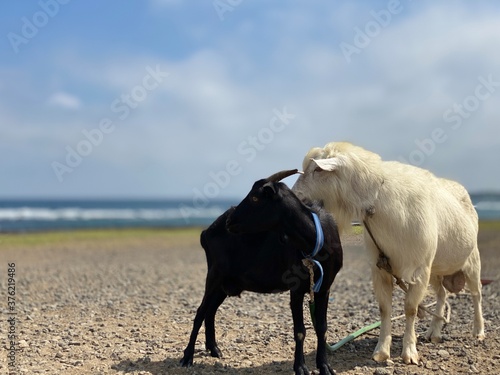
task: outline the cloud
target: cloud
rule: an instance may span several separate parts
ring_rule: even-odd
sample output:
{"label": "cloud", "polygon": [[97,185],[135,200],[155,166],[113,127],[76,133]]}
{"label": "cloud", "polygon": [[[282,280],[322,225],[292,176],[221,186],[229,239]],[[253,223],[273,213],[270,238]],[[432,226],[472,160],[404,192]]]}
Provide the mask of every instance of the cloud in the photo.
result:
{"label": "cloud", "polygon": [[[339,48],[340,41],[353,42],[354,27],[362,29],[373,18],[370,10],[381,11],[386,3],[355,5],[351,2],[307,8],[298,2],[246,3],[227,16],[227,22],[220,22],[215,12],[200,20],[197,4],[175,0],[151,0],[149,6],[164,7],[150,20],[172,26],[161,40],[153,38],[154,43],[139,46],[132,43],[138,40],[124,34],[129,42],[126,49],[109,39],[109,49],[99,55],[72,46],[38,57],[36,66],[26,65],[15,75],[6,71],[2,74],[0,93],[3,109],[0,124],[13,153],[16,148],[28,151],[18,158],[3,158],[15,160],[20,171],[35,161],[48,171],[46,194],[70,193],[79,186],[101,185],[88,193],[118,190],[124,194],[191,195],[194,188],[200,189],[231,160],[238,161],[243,171],[220,194],[237,196],[246,192],[252,181],[279,169],[299,167],[307,149],[336,140],[349,140],[379,153],[386,159],[407,158],[416,147],[415,141],[429,137],[435,127],[446,127],[448,139],[426,158],[422,166],[457,179],[475,188],[498,186],[490,174],[500,157],[498,145],[499,129],[492,120],[500,116],[500,87],[456,132],[443,122],[443,112],[473,94],[479,77],[491,75],[500,82],[500,53],[493,47],[500,43],[500,27],[496,19],[499,11],[471,10],[462,1],[452,6],[418,2],[405,7],[349,64]],[[67,146],[75,147],[83,139],[82,130],[96,128],[103,117],[112,119],[116,127],[68,178],[68,182],[51,189],[51,182],[58,182],[50,169],[51,160],[64,161]],[[170,75],[121,121],[110,105],[142,84],[147,68],[158,66]],[[270,125],[274,108],[297,115],[284,130],[274,135],[274,139],[256,152],[250,163],[248,154],[238,153],[238,146],[245,141],[245,150],[250,149],[248,140]],[[474,177],[454,161],[465,154],[474,169]],[[190,33],[203,29],[203,38],[189,37]],[[175,18],[177,23],[164,22],[168,17]],[[18,147],[20,140],[27,147]],[[85,111],[73,112],[85,106]]]}
{"label": "cloud", "polygon": [[60,107],[73,110],[79,109],[83,106],[81,100],[77,97],[68,93],[60,91],[53,94],[47,99],[47,104],[51,106]]}
{"label": "cloud", "polygon": [[[323,145],[329,141],[347,139],[380,153],[387,159],[406,157],[416,148],[415,139],[423,140],[438,126],[443,126],[442,112],[455,102],[462,100],[475,87],[463,83],[466,76],[473,83],[484,70],[491,71],[497,54],[490,48],[485,61],[477,49],[483,40],[493,41],[498,30],[485,14],[467,16],[459,7],[448,19],[449,8],[435,6],[399,15],[348,65],[339,49],[323,37],[311,39],[307,32],[315,22],[308,22],[307,17],[315,14],[304,14],[300,23],[303,34],[293,34],[293,49],[289,37],[277,30],[291,30],[294,23],[286,15],[287,10],[283,9],[281,29],[276,29],[269,38],[277,50],[268,55],[256,53],[256,46],[240,42],[247,36],[241,34],[225,35],[220,42],[194,50],[186,57],[174,60],[143,55],[100,62],[101,67],[91,71],[100,72],[94,83],[119,94],[129,91],[139,82],[145,66],[158,64],[171,75],[135,110],[125,124],[117,124],[117,131],[108,138],[102,149],[91,156],[117,169],[126,170],[128,165],[136,173],[146,168],[157,171],[147,178],[158,179],[169,194],[188,193],[210,181],[209,173],[223,170],[228,160],[237,159],[245,173],[232,179],[231,185],[222,193],[233,195],[244,191],[249,181],[284,167],[299,167],[303,155],[309,147]],[[269,123],[273,108],[284,106],[297,118],[249,163],[237,151],[238,145],[256,134]],[[468,131],[449,132],[449,140],[425,160],[424,166],[440,172],[454,163],[445,163],[445,154],[472,150]],[[346,28],[363,25],[351,14],[350,22],[344,22]],[[451,177],[467,180],[460,170],[454,170]],[[190,155],[181,164],[177,162],[179,155]],[[489,103],[485,103],[492,114],[499,113]],[[186,177],[185,170],[199,171]],[[459,63],[467,55],[467,67]],[[456,82],[461,82],[463,87],[456,88]],[[134,153],[127,152],[133,144]]]}

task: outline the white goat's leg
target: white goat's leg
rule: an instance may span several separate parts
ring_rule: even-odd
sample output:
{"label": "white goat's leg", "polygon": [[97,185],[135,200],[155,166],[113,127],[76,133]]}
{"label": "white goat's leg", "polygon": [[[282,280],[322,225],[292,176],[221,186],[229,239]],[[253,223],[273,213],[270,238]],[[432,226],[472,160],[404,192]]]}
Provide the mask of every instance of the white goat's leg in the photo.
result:
{"label": "white goat's leg", "polygon": [[485,338],[484,323],[482,312],[482,295],[481,291],[482,287],[480,277],[481,269],[479,251],[477,247],[476,247],[468,258],[463,270],[467,285],[471,293],[474,307],[474,319],[473,334],[478,340],[482,340]]}
{"label": "white goat's leg", "polygon": [[[431,275],[430,279],[430,283],[434,290],[436,294],[437,302],[435,311],[436,315],[440,316],[444,316],[447,293],[446,289],[442,286],[443,277],[441,276]],[[435,316],[433,316],[432,320],[428,329],[425,336],[427,339],[434,343],[440,342],[442,337],[441,332],[444,323],[443,319],[440,319]]]}
{"label": "white goat's leg", "polygon": [[405,331],[403,339],[403,344],[402,357],[405,364],[418,364],[419,360],[419,356],[416,347],[416,340],[415,327],[414,327],[417,314],[418,306],[423,299],[426,293],[427,286],[429,282],[429,277],[430,269],[421,270],[420,276],[415,283],[409,285],[408,291],[405,297],[405,312],[406,322]]}
{"label": "white goat's leg", "polygon": [[391,321],[393,283],[392,276],[384,270],[380,270],[375,265],[372,269],[372,279],[376,298],[379,304],[381,323],[379,339],[373,354],[373,359],[378,362],[385,361],[390,358],[390,349],[392,340],[391,335],[392,322]]}

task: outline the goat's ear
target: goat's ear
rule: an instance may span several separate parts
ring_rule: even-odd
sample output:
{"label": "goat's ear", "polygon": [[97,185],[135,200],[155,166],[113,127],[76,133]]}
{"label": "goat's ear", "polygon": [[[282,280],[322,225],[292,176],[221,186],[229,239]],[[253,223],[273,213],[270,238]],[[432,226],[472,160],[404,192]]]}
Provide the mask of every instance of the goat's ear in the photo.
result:
{"label": "goat's ear", "polygon": [[269,182],[263,185],[263,193],[267,196],[271,197],[275,195],[277,192],[273,182]]}
{"label": "goat's ear", "polygon": [[333,171],[337,169],[340,165],[340,160],[337,158],[329,158],[327,159],[311,159],[314,163],[316,167],[315,167],[314,171]]}

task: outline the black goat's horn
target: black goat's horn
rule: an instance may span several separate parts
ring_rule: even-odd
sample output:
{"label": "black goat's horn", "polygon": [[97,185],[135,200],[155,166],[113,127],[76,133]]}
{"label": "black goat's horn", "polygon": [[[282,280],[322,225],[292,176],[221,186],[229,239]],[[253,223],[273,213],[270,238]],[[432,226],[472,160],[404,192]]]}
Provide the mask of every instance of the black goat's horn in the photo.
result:
{"label": "black goat's horn", "polygon": [[280,181],[285,178],[294,174],[298,173],[298,170],[296,169],[292,169],[294,170],[286,170],[278,172],[270,176],[266,179],[269,182],[276,182]]}

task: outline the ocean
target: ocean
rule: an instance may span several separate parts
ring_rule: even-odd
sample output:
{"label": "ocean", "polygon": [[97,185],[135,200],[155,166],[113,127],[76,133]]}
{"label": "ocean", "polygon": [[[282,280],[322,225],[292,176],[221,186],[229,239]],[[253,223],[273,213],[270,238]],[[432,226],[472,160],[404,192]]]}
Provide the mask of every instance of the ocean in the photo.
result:
{"label": "ocean", "polygon": [[[57,200],[28,199],[24,200],[0,200],[0,232],[21,232],[94,228],[117,228],[136,227],[159,228],[187,227],[192,226],[206,227],[229,207],[238,203],[238,200],[215,200],[208,202],[195,202],[188,200],[139,200],[135,199],[125,200]],[[500,220],[500,192],[489,194],[471,194],[471,198],[475,206],[481,220]]]}
{"label": "ocean", "polygon": [[189,227],[196,226],[204,227],[209,225],[230,206],[239,203],[233,200],[216,200],[209,202],[195,202],[188,200],[146,200],[130,199],[124,200],[106,199],[93,200],[89,199],[67,200],[54,200],[28,199],[26,200],[0,200],[0,232],[22,232],[56,230],[81,229],[141,227],[156,228]]}

